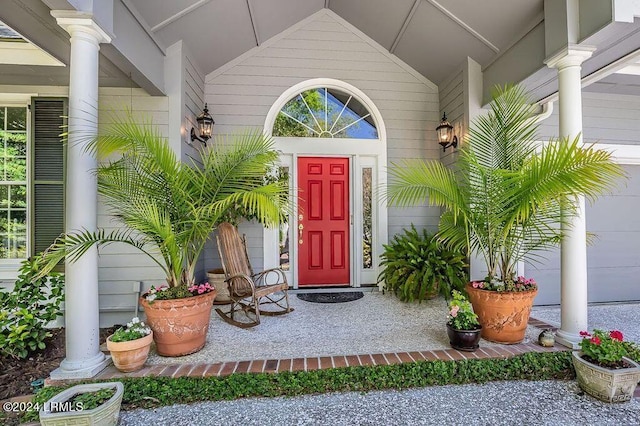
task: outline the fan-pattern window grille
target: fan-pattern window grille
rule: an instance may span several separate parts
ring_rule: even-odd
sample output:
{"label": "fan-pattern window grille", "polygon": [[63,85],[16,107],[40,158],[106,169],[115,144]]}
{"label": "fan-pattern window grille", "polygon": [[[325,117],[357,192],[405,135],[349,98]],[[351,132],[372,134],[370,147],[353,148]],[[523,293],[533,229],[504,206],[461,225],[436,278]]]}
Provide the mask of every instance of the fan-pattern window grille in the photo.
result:
{"label": "fan-pattern window grille", "polygon": [[272,134],[277,137],[303,137],[336,138],[378,139],[378,132],[373,117],[366,107],[351,95],[336,89],[326,88],[315,88],[301,93],[287,102],[278,115],[275,122]]}

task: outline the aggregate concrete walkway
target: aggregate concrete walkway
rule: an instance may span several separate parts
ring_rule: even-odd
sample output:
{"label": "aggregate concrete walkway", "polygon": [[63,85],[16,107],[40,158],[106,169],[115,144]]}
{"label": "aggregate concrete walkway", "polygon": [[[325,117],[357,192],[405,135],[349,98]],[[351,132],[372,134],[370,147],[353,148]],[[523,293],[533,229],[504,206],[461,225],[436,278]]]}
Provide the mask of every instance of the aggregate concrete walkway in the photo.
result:
{"label": "aggregate concrete walkway", "polygon": [[199,403],[191,405],[178,405],[151,410],[136,410],[122,413],[120,424],[130,426],[155,424],[176,426],[199,425],[329,425],[333,426],[346,425],[520,425],[616,425],[623,426],[640,424],[640,402],[635,400],[621,404],[606,404],[582,393],[575,382],[553,381],[529,382],[491,382],[493,383],[433,387],[398,391],[378,391],[366,393],[345,393],[269,399],[265,398]]}

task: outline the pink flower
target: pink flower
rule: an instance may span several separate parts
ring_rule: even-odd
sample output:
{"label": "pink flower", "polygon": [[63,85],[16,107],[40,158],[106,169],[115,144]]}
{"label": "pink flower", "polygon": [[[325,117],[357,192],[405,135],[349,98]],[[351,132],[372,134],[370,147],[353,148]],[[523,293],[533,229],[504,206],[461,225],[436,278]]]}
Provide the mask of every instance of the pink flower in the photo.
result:
{"label": "pink flower", "polygon": [[458,312],[460,308],[459,306],[453,306],[450,312],[450,314],[452,317],[456,317]]}
{"label": "pink flower", "polygon": [[589,337],[592,335],[586,331],[580,331],[580,336],[585,337]]}
{"label": "pink flower", "polygon": [[622,342],[623,340],[623,336],[622,332],[615,330],[611,331],[610,332],[610,337],[614,340],[616,340]]}
{"label": "pink flower", "polygon": [[601,341],[599,337],[598,336],[594,336],[589,340],[596,345],[600,345],[601,343]]}

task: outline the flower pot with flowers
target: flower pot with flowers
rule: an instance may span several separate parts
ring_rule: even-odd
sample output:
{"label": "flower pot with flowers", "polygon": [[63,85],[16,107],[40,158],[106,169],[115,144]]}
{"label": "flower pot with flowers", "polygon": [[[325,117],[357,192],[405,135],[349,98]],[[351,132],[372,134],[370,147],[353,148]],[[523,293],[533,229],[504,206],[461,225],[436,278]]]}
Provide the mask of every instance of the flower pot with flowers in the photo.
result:
{"label": "flower pot with flowers", "polygon": [[106,342],[107,348],[110,352],[114,365],[117,369],[123,372],[131,372],[139,370],[143,366],[146,361],[153,338],[153,333],[150,327],[141,322],[138,317],[134,317],[126,326],[118,328],[112,335],[108,337]]}
{"label": "flower pot with flowers", "polygon": [[449,309],[447,325],[447,331],[451,346],[455,349],[472,352],[478,348],[481,335],[482,326],[480,324],[471,304],[461,292],[453,289],[452,298],[448,303]]}
{"label": "flower pot with flowers", "polygon": [[596,329],[591,334],[585,331],[580,333],[583,338],[580,344],[581,351],[574,351],[572,354],[574,366],[579,385],[587,393],[605,402],[621,402],[630,401],[640,380],[640,365],[627,357],[628,353],[629,342],[624,342],[622,332],[615,330],[608,332]]}
{"label": "flower pot with flowers", "polygon": [[537,293],[537,283],[531,278],[527,279],[521,276],[513,280],[507,280],[506,283],[497,279],[471,282],[466,289],[470,299],[483,326],[482,336],[486,339],[495,342],[509,344],[522,342],[524,337],[534,299]]}
{"label": "flower pot with flowers", "polygon": [[[265,178],[276,166],[278,154],[273,148],[273,141],[259,133],[245,133],[216,145],[215,149],[201,149],[199,163],[181,161],[165,137],[151,124],[140,125],[132,116],[104,128],[101,134],[86,142],[88,149],[104,158],[97,169],[98,191],[113,218],[122,227],[110,232],[103,230],[84,230],[60,236],[43,254],[39,261],[42,265],[41,274],[46,274],[62,260],[74,262],[92,247],[121,243],[131,246],[148,256],[165,275],[166,287],[143,295],[142,302],[160,354],[168,356],[178,356],[196,352],[204,345],[215,291],[207,290],[200,292],[200,287],[196,287],[196,267],[205,246],[215,228],[233,211],[240,209],[266,226],[278,224],[286,211],[288,183],[280,180],[267,182]],[[161,307],[160,316],[173,316],[159,322],[152,318]],[[166,344],[163,336],[173,334],[174,343]]]}
{"label": "flower pot with flowers", "polygon": [[[558,244],[562,238],[562,223],[575,215],[578,207],[577,196],[584,195],[592,199],[611,188],[624,173],[620,166],[611,160],[610,154],[582,144],[580,138],[553,140],[540,146],[537,136],[536,107],[521,86],[509,85],[493,89],[490,111],[474,121],[461,147],[456,167],[450,169],[439,161],[413,163],[409,161],[391,167],[387,199],[391,204],[401,206],[414,205],[425,201],[444,208],[439,225],[438,238],[454,249],[461,249],[470,257],[474,255],[484,260],[488,277],[466,287],[472,304],[483,327],[482,336],[489,340],[502,343],[517,343],[523,340],[530,310],[536,290],[533,282],[516,278],[518,262],[539,260],[542,251]],[[486,305],[505,306],[505,310],[488,309]]]}

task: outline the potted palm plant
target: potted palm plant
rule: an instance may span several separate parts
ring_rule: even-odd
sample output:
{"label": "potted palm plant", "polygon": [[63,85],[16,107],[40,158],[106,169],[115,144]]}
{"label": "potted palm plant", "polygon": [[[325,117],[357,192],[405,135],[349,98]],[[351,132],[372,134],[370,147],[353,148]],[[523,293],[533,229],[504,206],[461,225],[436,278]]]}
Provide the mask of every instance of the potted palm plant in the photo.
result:
{"label": "potted palm plant", "polygon": [[471,301],[483,327],[482,337],[500,343],[517,343],[523,340],[532,304],[537,290],[533,281],[516,278],[517,262],[522,261],[537,261],[542,251],[558,244],[562,237],[560,223],[576,213],[576,196],[584,195],[592,199],[613,187],[617,179],[624,175],[622,169],[610,159],[610,154],[582,144],[579,138],[552,140],[541,147],[536,143],[538,126],[534,116],[535,108],[522,87],[510,85],[494,88],[489,112],[475,120],[461,149],[456,172],[437,161],[425,162],[404,162],[390,168],[391,181],[387,196],[389,203],[402,206],[425,201],[445,208],[440,220],[438,237],[452,247],[459,248],[484,259],[488,273],[486,278],[466,287]]}
{"label": "potted palm plant", "polygon": [[97,152],[104,161],[97,169],[98,191],[113,216],[122,227],[111,232],[100,229],[96,232],[84,231],[61,235],[40,258],[44,275],[64,258],[74,262],[91,247],[122,243],[132,246],[150,257],[166,275],[166,285],[141,297],[149,325],[153,331],[157,352],[165,356],[178,356],[196,352],[205,345],[211,309],[216,292],[211,290],[201,291],[195,278],[196,264],[212,232],[231,210],[240,208],[265,225],[277,224],[286,208],[287,185],[280,181],[266,182],[264,178],[275,166],[278,155],[272,148],[272,141],[260,133],[247,133],[217,144],[215,149],[201,151],[201,164],[180,161],[166,140],[153,125],[139,125],[131,117],[117,122],[88,142],[88,148]]}

